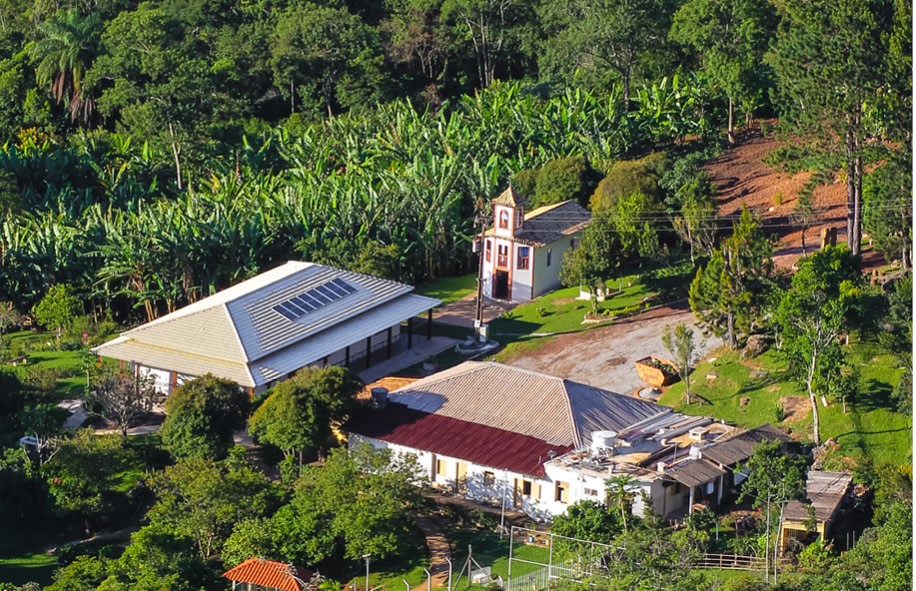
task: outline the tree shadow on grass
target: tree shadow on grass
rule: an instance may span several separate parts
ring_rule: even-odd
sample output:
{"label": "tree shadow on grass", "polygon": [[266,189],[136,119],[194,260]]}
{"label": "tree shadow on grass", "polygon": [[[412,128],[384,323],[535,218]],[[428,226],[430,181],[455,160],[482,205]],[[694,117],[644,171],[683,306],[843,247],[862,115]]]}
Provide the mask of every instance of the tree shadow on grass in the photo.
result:
{"label": "tree shadow on grass", "polygon": [[865,380],[862,388],[856,395],[851,404],[859,411],[871,411],[879,409],[896,410],[896,404],[891,397],[892,391],[891,385],[885,382],[872,378]]}
{"label": "tree shadow on grass", "polygon": [[670,266],[650,269],[641,275],[640,279],[649,291],[656,294],[651,299],[652,304],[666,303],[688,297],[689,286],[695,275],[695,270],[692,264],[687,260],[674,263]]}

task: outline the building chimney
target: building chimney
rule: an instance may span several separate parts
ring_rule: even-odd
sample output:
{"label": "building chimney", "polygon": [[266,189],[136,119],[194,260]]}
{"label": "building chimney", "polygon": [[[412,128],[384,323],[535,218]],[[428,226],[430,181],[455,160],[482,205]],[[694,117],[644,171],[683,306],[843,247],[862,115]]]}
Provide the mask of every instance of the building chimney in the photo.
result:
{"label": "building chimney", "polygon": [[658,462],[657,465],[657,471],[660,475],[665,473],[665,466],[666,468],[665,462]]}

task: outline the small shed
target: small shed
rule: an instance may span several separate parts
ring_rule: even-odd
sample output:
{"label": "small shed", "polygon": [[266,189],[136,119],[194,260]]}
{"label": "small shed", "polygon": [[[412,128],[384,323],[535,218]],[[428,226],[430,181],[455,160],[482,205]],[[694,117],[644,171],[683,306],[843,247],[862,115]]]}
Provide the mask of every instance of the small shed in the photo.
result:
{"label": "small shed", "polygon": [[[849,473],[835,472],[809,471],[807,476],[806,495],[811,504],[807,505],[797,501],[789,501],[784,509],[779,538],[781,551],[785,552],[788,548],[791,540],[805,541],[816,532],[825,540],[829,537],[831,526],[835,521],[850,490],[853,476]],[[812,514],[815,521],[815,531],[809,531]]]}
{"label": "small shed", "polygon": [[257,558],[250,558],[221,575],[232,582],[232,591],[301,591],[309,588],[309,582],[314,573],[306,569],[289,564]]}

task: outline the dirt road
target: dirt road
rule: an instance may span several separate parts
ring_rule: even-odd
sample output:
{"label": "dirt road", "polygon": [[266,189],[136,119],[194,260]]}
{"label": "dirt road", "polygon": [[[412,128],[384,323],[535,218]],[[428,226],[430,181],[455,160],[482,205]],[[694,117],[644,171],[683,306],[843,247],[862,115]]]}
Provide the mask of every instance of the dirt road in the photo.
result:
{"label": "dirt road", "polygon": [[[623,394],[632,395],[637,388],[645,385],[638,377],[634,364],[637,359],[650,355],[671,357],[662,344],[661,336],[665,325],[682,323],[695,328],[696,338],[702,339],[686,301],[672,306],[663,307],[631,318],[619,320],[613,325],[583,332],[558,335],[534,351],[526,351],[521,355],[506,361],[508,364],[575,380]],[[702,346],[703,355],[722,344],[720,339],[709,337]]]}

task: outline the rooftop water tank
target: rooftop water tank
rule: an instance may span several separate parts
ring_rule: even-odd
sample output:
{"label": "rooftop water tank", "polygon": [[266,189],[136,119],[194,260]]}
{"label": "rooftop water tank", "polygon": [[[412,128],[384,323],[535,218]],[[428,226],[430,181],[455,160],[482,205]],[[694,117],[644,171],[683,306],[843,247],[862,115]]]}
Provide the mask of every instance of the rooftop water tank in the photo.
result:
{"label": "rooftop water tank", "polygon": [[592,442],[591,447],[592,453],[596,455],[612,453],[617,443],[618,432],[611,430],[599,430],[592,432]]}
{"label": "rooftop water tank", "polygon": [[383,408],[387,405],[389,389],[382,387],[376,387],[371,389],[371,403],[374,408]]}

